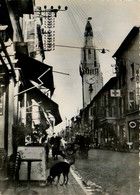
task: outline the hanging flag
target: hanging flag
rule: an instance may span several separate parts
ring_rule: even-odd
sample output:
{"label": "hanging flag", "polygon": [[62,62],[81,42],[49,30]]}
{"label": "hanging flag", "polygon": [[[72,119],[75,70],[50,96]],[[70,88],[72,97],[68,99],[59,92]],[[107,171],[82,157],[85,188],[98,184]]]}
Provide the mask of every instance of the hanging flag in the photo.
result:
{"label": "hanging flag", "polygon": [[110,96],[113,97],[121,97],[121,93],[120,89],[111,89],[110,92]]}

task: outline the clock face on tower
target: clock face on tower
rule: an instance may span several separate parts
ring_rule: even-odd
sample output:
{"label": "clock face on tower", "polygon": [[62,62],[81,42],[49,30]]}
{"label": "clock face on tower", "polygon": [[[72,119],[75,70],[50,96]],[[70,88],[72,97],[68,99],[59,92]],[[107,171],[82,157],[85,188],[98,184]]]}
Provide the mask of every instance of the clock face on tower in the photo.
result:
{"label": "clock face on tower", "polygon": [[86,83],[91,84],[95,84],[96,80],[96,76],[91,75],[87,75],[86,78]]}

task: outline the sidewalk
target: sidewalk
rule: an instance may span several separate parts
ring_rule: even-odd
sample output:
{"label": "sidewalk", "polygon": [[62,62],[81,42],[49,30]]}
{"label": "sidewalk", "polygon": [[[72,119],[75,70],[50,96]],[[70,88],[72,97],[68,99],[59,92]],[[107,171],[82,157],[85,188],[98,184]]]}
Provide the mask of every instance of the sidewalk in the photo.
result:
{"label": "sidewalk", "polygon": [[[0,190],[0,195],[86,195],[88,194],[83,185],[82,186],[82,181],[78,178],[71,166],[71,170],[69,174],[69,180],[67,185],[65,185],[61,186],[60,184],[56,185],[54,182],[52,185],[48,184],[44,185],[46,186],[42,186],[41,187],[40,182],[32,182],[32,180],[29,184],[26,182],[17,182],[19,183],[15,185],[9,184],[6,186],[6,190],[2,194]],[[49,174],[49,170],[51,166],[57,162],[57,161],[52,161],[52,157],[51,159],[50,157],[47,166],[47,177]],[[59,161],[62,160],[60,156]],[[32,193],[29,192],[31,191]]]}

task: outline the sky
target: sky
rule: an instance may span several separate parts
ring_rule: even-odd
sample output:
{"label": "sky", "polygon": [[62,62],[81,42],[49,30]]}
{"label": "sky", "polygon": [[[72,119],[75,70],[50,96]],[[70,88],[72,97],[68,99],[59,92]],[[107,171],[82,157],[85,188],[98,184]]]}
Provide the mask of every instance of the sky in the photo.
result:
{"label": "sky", "polygon": [[[47,5],[47,7],[53,6],[57,9],[60,4],[62,10],[67,6],[69,10],[63,11],[59,11],[55,20],[55,43],[56,45],[54,51],[45,52],[46,60],[43,62],[53,67],[53,71],[55,90],[52,100],[56,102],[59,106],[60,115],[61,115],[63,122],[55,127],[55,131],[59,131],[67,125],[69,125],[70,119],[75,116],[79,114],[80,109],[82,109],[82,85],[81,78],[79,72],[79,68],[81,57],[81,48],[72,48],[75,47],[83,47],[84,43],[84,36],[85,26],[87,22],[88,17],[92,17],[91,23],[93,30],[94,37],[93,42],[98,50],[98,56],[103,77],[104,85],[111,77],[115,76],[114,71],[114,67],[115,61],[112,57],[115,52],[133,27],[136,26],[140,26],[140,16],[139,12],[140,8],[140,0],[35,0],[36,6],[42,6]],[[105,48],[107,53],[103,54],[99,50]],[[56,73],[56,71],[68,74],[68,75]],[[56,46],[58,45],[62,45],[63,47]],[[73,46],[71,48],[66,46]]]}

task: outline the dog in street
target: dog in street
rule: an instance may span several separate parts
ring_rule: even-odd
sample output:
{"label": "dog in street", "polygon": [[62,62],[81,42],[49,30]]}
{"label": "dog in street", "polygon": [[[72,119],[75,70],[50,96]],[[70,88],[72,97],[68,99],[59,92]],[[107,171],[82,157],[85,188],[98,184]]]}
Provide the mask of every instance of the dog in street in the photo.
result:
{"label": "dog in street", "polygon": [[51,167],[50,171],[50,175],[48,176],[47,181],[48,183],[52,184],[52,183],[57,176],[57,185],[59,182],[61,174],[63,175],[63,181],[60,185],[66,184],[65,185],[68,183],[68,177],[70,169],[70,167],[73,163],[74,165],[74,161],[69,163],[67,162],[61,161],[63,162],[59,162],[57,163],[52,167]]}

